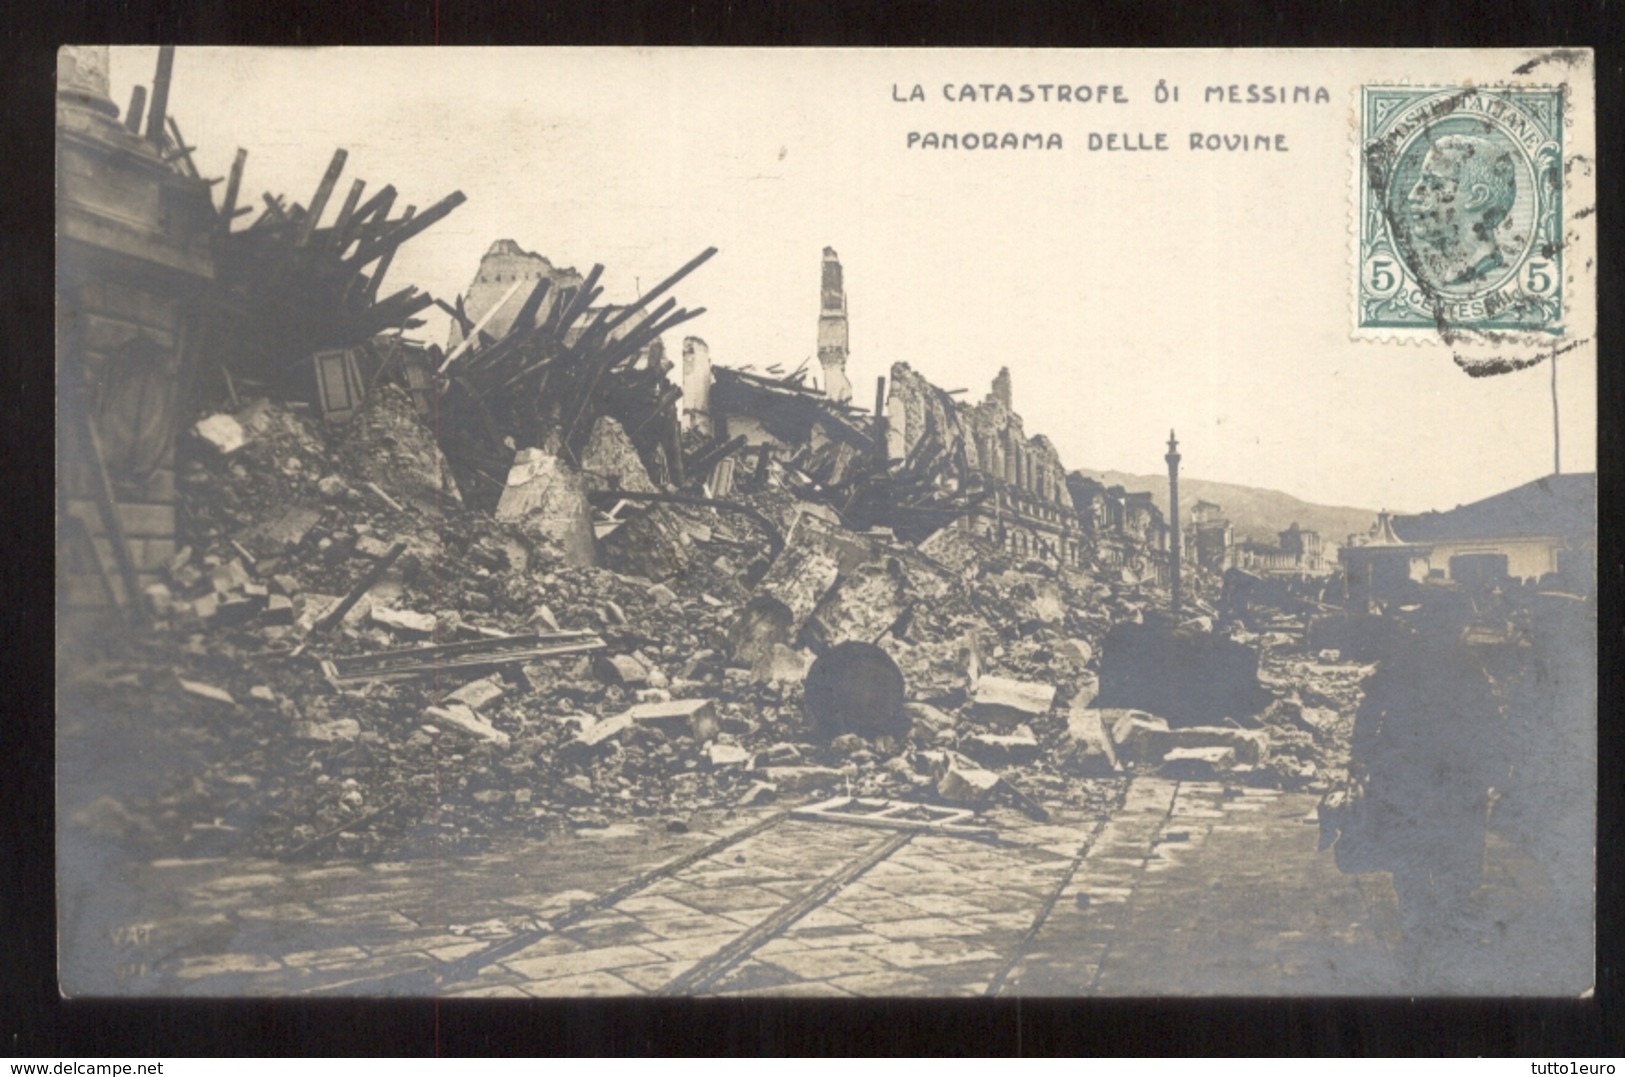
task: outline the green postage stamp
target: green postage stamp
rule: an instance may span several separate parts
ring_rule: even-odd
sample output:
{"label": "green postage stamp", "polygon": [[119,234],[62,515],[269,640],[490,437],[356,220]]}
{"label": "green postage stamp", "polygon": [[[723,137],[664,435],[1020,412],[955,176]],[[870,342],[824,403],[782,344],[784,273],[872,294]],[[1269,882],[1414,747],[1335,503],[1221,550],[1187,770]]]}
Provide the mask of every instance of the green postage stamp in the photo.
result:
{"label": "green postage stamp", "polygon": [[1356,290],[1356,327],[1363,330],[1512,331],[1563,335],[1563,220],[1565,99],[1563,87],[1462,87],[1365,85],[1360,91],[1360,170],[1357,207],[1359,274]]}

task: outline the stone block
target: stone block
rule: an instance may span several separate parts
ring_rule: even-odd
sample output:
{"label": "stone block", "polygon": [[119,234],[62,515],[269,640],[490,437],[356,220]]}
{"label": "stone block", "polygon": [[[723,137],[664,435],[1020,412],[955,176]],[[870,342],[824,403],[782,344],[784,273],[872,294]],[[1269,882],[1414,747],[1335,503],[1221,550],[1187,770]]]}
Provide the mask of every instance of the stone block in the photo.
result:
{"label": "stone block", "polygon": [[715,702],[710,699],[686,699],[638,704],[627,712],[635,723],[652,725],[673,736],[687,734],[702,742],[714,738],[719,731]]}
{"label": "stone block", "polygon": [[1168,723],[1163,719],[1136,710],[1120,709],[1104,709],[1099,712],[1108,729],[1119,760],[1124,762],[1151,763],[1160,760],[1171,745]]}
{"label": "stone block", "polygon": [[495,728],[465,704],[454,703],[443,707],[428,707],[424,717],[444,729],[496,745],[500,748],[507,748],[510,743],[509,735]]}
{"label": "stone block", "polygon": [[569,563],[583,566],[596,564],[596,547],[585,486],[578,473],[556,457],[540,449],[523,449],[516,455],[495,512],[499,520],[514,521],[560,549]]}
{"label": "stone block", "polygon": [[303,544],[320,521],[321,513],[317,509],[297,505],[290,508],[275,519],[251,529],[243,536],[244,543],[261,556],[273,556],[282,554]]}
{"label": "stone block", "polygon": [[493,677],[486,677],[468,683],[446,696],[444,702],[463,704],[477,711],[481,710],[502,697],[507,691],[501,682]]}
{"label": "stone block", "polygon": [[593,670],[599,678],[607,683],[634,686],[647,685],[649,678],[649,670],[635,658],[629,655],[610,655],[598,654],[593,661]]}
{"label": "stone block", "polygon": [[1068,739],[1062,760],[1081,773],[1090,774],[1114,773],[1121,770],[1113,742],[1099,711],[1074,706],[1067,716]]}
{"label": "stone block", "polygon": [[212,685],[183,678],[178,678],[178,682],[181,688],[189,694],[215,702],[234,706],[235,700],[229,692]]}
{"label": "stone block", "polygon": [[1194,726],[1174,729],[1170,732],[1170,752],[1165,758],[1172,758],[1172,750],[1223,747],[1233,751],[1236,763],[1257,766],[1268,754],[1269,736],[1264,730],[1248,730],[1217,726]]}
{"label": "stone block", "polygon": [[761,778],[781,791],[796,792],[828,787],[843,780],[845,776],[842,771],[826,766],[772,766],[758,769]]}
{"label": "stone block", "polygon": [[354,548],[355,553],[360,556],[375,560],[380,560],[387,556],[393,547],[393,543],[379,537],[369,534],[363,534],[356,541]]}
{"label": "stone block", "polygon": [[1039,745],[1030,728],[1025,725],[1018,725],[1005,734],[977,733],[961,739],[959,746],[961,751],[981,763],[996,766],[1033,762],[1039,757]]}
{"label": "stone block", "polygon": [[950,765],[937,784],[937,793],[945,801],[956,804],[975,805],[983,804],[990,800],[1001,780],[998,774],[982,768],[965,766],[957,762]]}
{"label": "stone block", "polygon": [[295,723],[293,734],[297,739],[323,743],[349,742],[360,737],[362,731],[359,722],[354,719],[344,718],[324,722],[302,721]]}
{"label": "stone block", "polygon": [[296,619],[296,628],[303,633],[307,633],[313,629],[315,624],[329,608],[340,599],[336,596],[323,594],[315,592],[302,592],[295,601]]}
{"label": "stone block", "polygon": [[904,709],[911,722],[909,737],[922,744],[941,744],[951,739],[957,720],[951,715],[931,705],[918,702],[911,702],[906,704]]}
{"label": "stone block", "polygon": [[649,493],[658,492],[635,447],[620,423],[609,416],[600,416],[595,422],[580,457],[581,472],[588,488],[595,490],[620,490]]}
{"label": "stone block", "polygon": [[195,434],[216,451],[222,454],[230,454],[243,447],[248,442],[247,433],[237,419],[228,414],[215,414],[200,421],[193,427]]}
{"label": "stone block", "polygon": [[370,613],[370,620],[387,628],[401,632],[419,635],[431,635],[436,629],[437,619],[434,615],[379,606],[374,606]]}
{"label": "stone block", "polygon": [[598,721],[584,729],[576,738],[575,743],[591,747],[596,746],[618,735],[631,727],[633,723],[630,711]]}
{"label": "stone block", "polygon": [[1220,746],[1189,748],[1173,748],[1164,755],[1162,763],[1162,773],[1166,776],[1189,780],[1211,780],[1233,769],[1236,765],[1236,754],[1232,748]]}
{"label": "stone block", "polygon": [[253,579],[241,559],[235,558],[211,570],[210,576],[211,584],[216,592],[225,593],[240,589]]}
{"label": "stone block", "polygon": [[749,762],[751,755],[747,750],[736,745],[720,744],[712,744],[707,751],[707,757],[710,764],[715,767],[730,766],[738,765],[743,766]]}
{"label": "stone block", "polygon": [[984,676],[978,681],[972,703],[972,714],[980,719],[999,724],[1013,724],[1049,713],[1056,694],[1055,686],[995,676]]}

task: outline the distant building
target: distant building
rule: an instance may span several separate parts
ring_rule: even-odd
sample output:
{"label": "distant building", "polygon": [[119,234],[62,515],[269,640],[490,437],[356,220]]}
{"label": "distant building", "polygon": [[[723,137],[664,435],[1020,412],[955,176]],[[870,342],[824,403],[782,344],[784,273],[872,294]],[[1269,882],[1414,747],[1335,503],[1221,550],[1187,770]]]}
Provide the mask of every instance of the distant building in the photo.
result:
{"label": "distant building", "polygon": [[1199,499],[1192,507],[1184,545],[1192,551],[1192,557],[1199,566],[1214,571],[1222,571],[1232,565],[1234,558],[1234,528],[1218,504]]}
{"label": "distant building", "polygon": [[1596,474],[1551,475],[1450,511],[1398,516],[1382,513],[1368,535],[1353,536],[1338,556],[1348,575],[1351,596],[1358,590],[1380,600],[1409,584],[1427,580],[1468,585],[1504,579],[1556,582],[1569,589],[1587,592],[1595,588],[1596,528]]}

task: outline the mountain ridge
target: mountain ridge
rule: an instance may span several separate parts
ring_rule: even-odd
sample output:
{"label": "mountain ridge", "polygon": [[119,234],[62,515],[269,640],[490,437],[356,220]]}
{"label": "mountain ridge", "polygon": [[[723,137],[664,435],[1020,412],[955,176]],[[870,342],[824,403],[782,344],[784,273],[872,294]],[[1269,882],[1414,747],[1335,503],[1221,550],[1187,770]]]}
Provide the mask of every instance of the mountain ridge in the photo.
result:
{"label": "mountain ridge", "polygon": [[[1366,532],[1377,518],[1377,510],[1350,506],[1321,505],[1274,489],[1180,476],[1182,518],[1188,521],[1190,508],[1198,499],[1216,503],[1233,525],[1236,542],[1251,541],[1272,546],[1278,544],[1278,533],[1296,523],[1302,528],[1319,532],[1324,543],[1344,545],[1349,534]],[[1167,475],[1137,475],[1118,471],[1081,468],[1074,471],[1109,486],[1120,485],[1128,491],[1150,491],[1154,502],[1166,517],[1169,511]]]}

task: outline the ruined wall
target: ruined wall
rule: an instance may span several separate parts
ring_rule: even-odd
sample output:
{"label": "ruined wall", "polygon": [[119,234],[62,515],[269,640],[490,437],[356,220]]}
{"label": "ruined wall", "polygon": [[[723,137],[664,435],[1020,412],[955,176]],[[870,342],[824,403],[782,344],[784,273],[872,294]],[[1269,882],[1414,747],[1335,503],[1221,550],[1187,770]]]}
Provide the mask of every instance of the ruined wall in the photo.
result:
{"label": "ruined wall", "polygon": [[823,371],[825,392],[832,400],[845,401],[852,398],[852,386],[846,374],[846,363],[849,353],[849,332],[842,269],[835,251],[827,246],[823,252],[820,313],[817,344],[818,358]]}
{"label": "ruined wall", "polygon": [[[524,250],[513,239],[499,239],[493,243],[481,260],[479,268],[464,297],[464,315],[476,326],[518,281],[536,282],[546,278],[551,281],[549,293],[538,313],[538,321],[544,319],[563,290],[580,286],[584,279],[572,268],[555,267],[545,256]],[[521,287],[482,330],[499,341],[508,331],[515,316],[533,287],[533,283]],[[463,340],[462,328],[453,322],[447,347],[454,347]]]}
{"label": "ruined wall", "polygon": [[1082,527],[1066,484],[1065,469],[1053,444],[1044,436],[1027,437],[1021,417],[1009,408],[1011,384],[1008,370],[1001,371],[988,398],[976,405],[958,402],[901,362],[892,367],[887,409],[888,451],[894,459],[903,459],[922,439],[933,435],[952,451],[962,452],[967,473],[962,480],[969,488],[984,487],[993,494],[967,526],[1004,544],[1013,554],[1057,563],[1080,564],[1084,550]]}
{"label": "ruined wall", "polygon": [[127,591],[113,532],[104,519],[100,499],[108,495],[137,592],[162,582],[165,568],[177,551],[175,435],[191,406],[191,383],[200,361],[207,294],[215,272],[210,244],[216,216],[205,182],[181,175],[164,159],[157,143],[118,122],[119,110],[106,99],[107,47],[67,47],[60,56],[56,162],[58,431],[57,574],[60,626],[69,618],[143,600]]}

